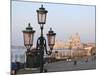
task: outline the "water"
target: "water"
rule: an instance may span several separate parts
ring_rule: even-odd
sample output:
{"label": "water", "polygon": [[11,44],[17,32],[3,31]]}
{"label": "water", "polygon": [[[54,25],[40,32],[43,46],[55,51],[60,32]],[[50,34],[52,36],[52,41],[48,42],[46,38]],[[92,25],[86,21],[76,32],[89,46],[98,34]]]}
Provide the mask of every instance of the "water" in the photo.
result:
{"label": "water", "polygon": [[[11,53],[11,61],[14,62],[18,61],[19,62],[24,63],[26,60],[26,49],[20,48],[12,48]],[[70,56],[72,51],[72,53],[75,52],[76,52],[76,50],[62,49],[54,49],[53,52],[57,51],[61,53],[62,55],[66,55]],[[47,57],[49,55],[44,54],[44,57]],[[84,51],[82,50],[81,50],[79,51]]]}
{"label": "water", "polygon": [[11,62],[16,62],[17,61],[23,63],[25,62],[25,55],[26,49],[12,49],[11,52]]}

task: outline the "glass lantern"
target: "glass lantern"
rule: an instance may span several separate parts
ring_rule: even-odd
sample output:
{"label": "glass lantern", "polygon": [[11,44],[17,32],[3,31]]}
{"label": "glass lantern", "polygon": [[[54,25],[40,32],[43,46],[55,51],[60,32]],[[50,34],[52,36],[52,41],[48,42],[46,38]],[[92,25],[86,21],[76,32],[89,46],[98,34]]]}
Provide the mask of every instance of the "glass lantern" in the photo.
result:
{"label": "glass lantern", "polygon": [[37,12],[38,24],[45,24],[46,22],[46,16],[48,11],[46,10],[45,9],[42,4],[40,9],[39,7],[39,11],[38,9]]}
{"label": "glass lantern", "polygon": [[34,29],[30,26],[30,22],[28,25],[28,27],[26,27],[26,30],[23,30],[24,43],[24,44],[28,51],[30,49],[33,44],[33,39],[35,31],[36,30],[32,30]]}
{"label": "glass lantern", "polygon": [[54,33],[54,30],[53,32],[51,27],[50,30],[48,32],[47,37],[48,41],[48,45],[50,48],[50,50],[52,50],[54,45],[55,45],[55,39],[56,33]]}

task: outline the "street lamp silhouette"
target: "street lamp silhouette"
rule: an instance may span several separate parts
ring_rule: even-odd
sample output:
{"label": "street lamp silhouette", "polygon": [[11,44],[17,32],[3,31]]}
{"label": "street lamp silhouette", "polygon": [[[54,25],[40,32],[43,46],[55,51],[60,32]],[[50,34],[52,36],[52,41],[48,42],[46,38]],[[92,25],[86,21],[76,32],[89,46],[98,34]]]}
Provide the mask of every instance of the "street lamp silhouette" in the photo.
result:
{"label": "street lamp silhouette", "polygon": [[[45,36],[44,38],[43,33],[43,29],[44,25],[46,22],[46,16],[48,12],[49,11],[45,10],[45,9],[42,4],[41,6],[37,11],[37,16],[38,24],[40,25],[41,33],[40,37],[37,39],[36,47],[37,53],[39,57],[39,59],[38,63],[39,61],[40,73],[42,73],[44,69],[43,70],[44,64],[44,49],[47,55],[50,55],[52,53],[53,47],[55,44],[55,39],[56,33],[54,33],[54,32],[51,27],[47,34],[48,44],[48,45],[50,48],[49,52],[47,49]],[[23,31],[24,37],[24,44],[27,49],[28,54],[30,51],[30,49],[33,44],[33,39],[35,31],[31,29],[33,28],[30,26],[30,23],[29,25],[26,29],[26,30]],[[30,61],[28,60],[26,60],[26,63]],[[28,64],[30,63],[26,64],[28,68]]]}

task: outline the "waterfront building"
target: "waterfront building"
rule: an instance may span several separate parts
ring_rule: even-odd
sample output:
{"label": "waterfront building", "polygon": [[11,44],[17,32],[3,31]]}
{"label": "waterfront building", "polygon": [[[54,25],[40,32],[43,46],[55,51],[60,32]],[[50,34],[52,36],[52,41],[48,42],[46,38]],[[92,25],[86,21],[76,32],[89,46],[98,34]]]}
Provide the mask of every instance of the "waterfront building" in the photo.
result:
{"label": "waterfront building", "polygon": [[81,42],[80,37],[78,33],[77,33],[73,35],[67,40],[65,47],[66,48],[70,48],[71,47],[73,49],[83,49],[83,44]]}

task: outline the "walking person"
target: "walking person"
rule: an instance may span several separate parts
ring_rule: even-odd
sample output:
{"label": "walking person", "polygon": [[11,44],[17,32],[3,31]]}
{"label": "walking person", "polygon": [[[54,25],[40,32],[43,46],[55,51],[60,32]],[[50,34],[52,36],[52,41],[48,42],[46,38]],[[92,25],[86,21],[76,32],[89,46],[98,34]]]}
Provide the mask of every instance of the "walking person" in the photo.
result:
{"label": "walking person", "polygon": [[77,61],[75,59],[74,64],[75,65],[77,65]]}
{"label": "walking person", "polygon": [[17,65],[16,63],[11,63],[11,75],[16,75]]}

